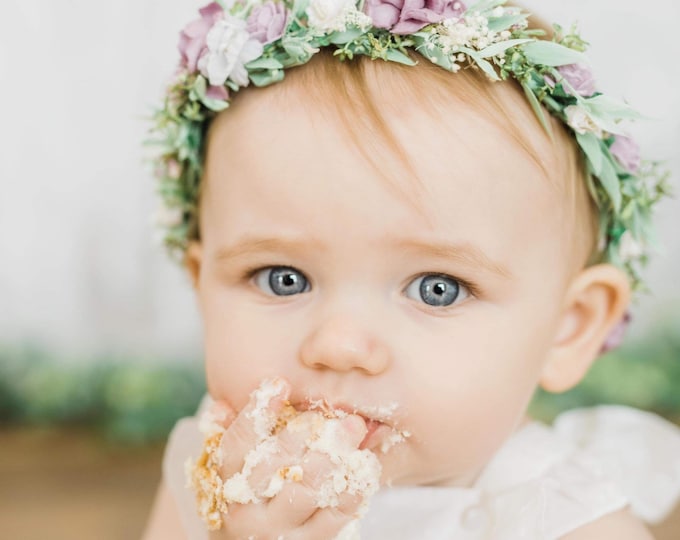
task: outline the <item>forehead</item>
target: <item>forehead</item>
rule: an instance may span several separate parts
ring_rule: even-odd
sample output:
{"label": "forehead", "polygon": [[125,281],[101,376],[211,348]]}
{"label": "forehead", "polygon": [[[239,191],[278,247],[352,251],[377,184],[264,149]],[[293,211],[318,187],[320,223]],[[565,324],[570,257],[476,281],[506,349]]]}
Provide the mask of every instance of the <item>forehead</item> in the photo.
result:
{"label": "forehead", "polygon": [[329,239],[353,238],[368,245],[401,231],[410,235],[473,243],[498,261],[551,255],[562,218],[557,194],[540,167],[493,122],[453,100],[434,117],[415,101],[396,103],[385,98],[388,126],[400,143],[419,178],[415,178],[368,132],[362,136],[380,167],[380,175],[390,180],[386,184],[366,161],[329,107],[310,107],[303,92],[279,94],[275,86],[243,92],[229,109],[219,116],[212,128],[206,168],[202,223],[203,235],[218,234],[225,240],[261,227],[263,233],[289,230],[293,234],[312,234]]}

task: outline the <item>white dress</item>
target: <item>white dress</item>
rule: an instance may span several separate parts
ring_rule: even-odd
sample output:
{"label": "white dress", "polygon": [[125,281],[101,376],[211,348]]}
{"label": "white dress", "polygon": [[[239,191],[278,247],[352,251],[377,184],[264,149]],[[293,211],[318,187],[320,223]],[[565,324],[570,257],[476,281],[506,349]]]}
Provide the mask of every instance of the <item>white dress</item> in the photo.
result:
{"label": "white dress", "polygon": [[[651,524],[663,521],[680,499],[680,428],[654,414],[622,406],[601,406],[569,411],[558,416],[551,427],[536,421],[527,424],[510,437],[488,464],[471,488],[433,487],[422,486],[383,488],[372,498],[369,511],[361,522],[361,539],[366,540],[546,540],[557,539],[581,526],[628,505],[639,518]],[[163,476],[180,509],[181,519],[189,540],[207,540],[205,528],[196,513],[193,495],[185,486],[184,463],[188,456],[198,456],[202,445],[202,437],[198,430],[196,416],[179,420],[170,436],[163,463]]]}

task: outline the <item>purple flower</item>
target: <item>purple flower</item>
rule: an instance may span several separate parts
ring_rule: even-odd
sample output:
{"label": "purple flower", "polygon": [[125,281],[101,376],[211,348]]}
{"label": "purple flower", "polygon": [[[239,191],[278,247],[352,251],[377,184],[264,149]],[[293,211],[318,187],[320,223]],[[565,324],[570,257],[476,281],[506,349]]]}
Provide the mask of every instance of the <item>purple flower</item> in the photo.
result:
{"label": "purple flower", "polygon": [[394,34],[408,34],[416,32],[428,24],[436,23],[448,18],[460,17],[465,11],[467,7],[459,0],[366,0],[365,12],[372,20],[375,27],[388,29]]}
{"label": "purple flower", "polygon": [[611,153],[625,169],[632,173],[638,172],[641,162],[639,146],[630,136],[615,135],[615,139],[610,148]]}
{"label": "purple flower", "polygon": [[208,33],[218,19],[223,17],[224,13],[223,9],[217,2],[213,2],[200,9],[201,19],[197,19],[186,25],[180,34],[180,40],[178,46],[182,59],[182,63],[191,72],[195,72],[197,69],[198,60],[207,49],[206,40]]}
{"label": "purple flower", "polygon": [[254,38],[258,40],[264,45],[277,40],[282,36],[288,22],[289,12],[283,3],[269,0],[263,4],[256,5],[252,10],[247,20],[247,32]]}
{"label": "purple flower", "polygon": [[[570,95],[577,95],[585,97],[591,97],[596,91],[595,81],[591,71],[588,67],[578,64],[570,64],[557,67],[557,70],[564,78],[568,84],[563,84],[563,88],[566,93]],[[556,83],[554,79],[549,76],[544,76],[545,82],[553,89]]]}
{"label": "purple flower", "polygon": [[627,311],[622,319],[611,331],[599,352],[599,354],[603,354],[612,350],[620,346],[621,342],[622,342],[626,331],[632,319],[630,311]]}

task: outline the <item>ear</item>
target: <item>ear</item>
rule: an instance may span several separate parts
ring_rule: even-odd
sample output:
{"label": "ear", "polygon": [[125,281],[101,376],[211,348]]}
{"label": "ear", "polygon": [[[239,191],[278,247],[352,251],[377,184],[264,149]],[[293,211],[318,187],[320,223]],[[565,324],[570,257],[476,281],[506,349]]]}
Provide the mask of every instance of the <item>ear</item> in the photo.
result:
{"label": "ear", "polygon": [[202,263],[202,246],[200,242],[196,241],[191,241],[185,253],[183,263],[188,273],[195,290],[198,290],[200,274]]}
{"label": "ear", "polygon": [[631,291],[629,279],[624,271],[610,264],[599,264],[584,269],[572,280],[565,297],[565,303],[554,344],[550,350],[539,381],[540,387],[550,392],[564,392],[579,383],[598,356],[602,346],[610,332],[623,317],[630,301]]}

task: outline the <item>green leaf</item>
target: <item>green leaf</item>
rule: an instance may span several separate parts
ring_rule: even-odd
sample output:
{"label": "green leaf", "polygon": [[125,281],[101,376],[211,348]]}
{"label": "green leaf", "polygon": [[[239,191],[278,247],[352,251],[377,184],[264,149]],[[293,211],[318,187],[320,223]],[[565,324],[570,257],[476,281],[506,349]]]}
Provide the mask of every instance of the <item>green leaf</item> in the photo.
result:
{"label": "green leaf", "polygon": [[206,97],[202,97],[200,100],[203,105],[209,109],[213,111],[218,112],[222,111],[228,108],[229,104],[227,101],[218,100]]}
{"label": "green leaf", "polygon": [[246,70],[267,69],[280,69],[284,67],[283,64],[274,58],[267,58],[261,57],[246,64],[245,63]]}
{"label": "green leaf", "polygon": [[207,88],[207,81],[203,76],[199,75],[194,82],[192,89],[195,93],[198,99],[200,99],[205,96]]}
{"label": "green leaf", "polygon": [[522,87],[529,102],[533,109],[541,124],[552,140],[553,138],[553,133],[551,127],[546,118],[543,110],[538,99],[529,86],[523,83],[522,82]]}
{"label": "green leaf", "polygon": [[262,87],[267,86],[279,81],[283,80],[284,76],[284,71],[279,69],[280,70],[262,71],[257,71],[249,73],[249,77],[252,82],[258,87]]}
{"label": "green leaf", "polygon": [[[431,49],[427,47],[428,43],[425,41],[423,41],[420,47],[416,47],[416,50],[425,57],[432,61],[438,65],[450,71],[452,66],[450,59],[436,46]],[[416,39],[416,43],[421,40]]]}
{"label": "green leaf", "polygon": [[473,57],[476,63],[491,79],[495,81],[499,81],[500,79],[498,75],[492,65],[492,64],[485,60],[480,57]]}
{"label": "green leaf", "polygon": [[514,25],[519,24],[525,21],[527,17],[527,14],[518,14],[514,15],[505,15],[501,17],[489,19],[488,27],[490,31],[496,32],[500,32],[508,29]]}
{"label": "green leaf", "polygon": [[610,160],[606,158],[602,160],[602,165],[601,174],[597,175],[599,180],[611,201],[616,214],[620,213],[622,199],[620,189],[619,180],[614,168]]}
{"label": "green leaf", "polygon": [[493,65],[486,60],[481,57],[478,52],[472,49],[466,47],[462,47],[458,50],[463,53],[470,57],[491,79],[495,81],[499,81],[500,79],[493,66]]}
{"label": "green leaf", "polygon": [[482,50],[477,53],[482,58],[487,58],[491,57],[496,56],[510,48],[514,46],[534,41],[530,39],[513,39],[508,41],[499,42],[489,46]]}
{"label": "green leaf", "polygon": [[590,98],[585,98],[581,100],[581,104],[590,112],[599,116],[606,117],[611,117],[617,119],[631,119],[633,120],[644,119],[645,117],[624,102],[601,94]]}
{"label": "green leaf", "polygon": [[542,40],[538,40],[527,44],[522,47],[526,57],[532,63],[552,67],[576,63],[587,63],[587,59],[581,52],[573,50],[554,42]]}
{"label": "green leaf", "polygon": [[506,0],[480,0],[466,9],[467,12],[469,13],[477,11],[482,12],[493,9],[498,6],[503,5],[508,1]]}
{"label": "green leaf", "polygon": [[391,61],[411,66],[418,64],[414,61],[407,55],[398,50],[394,49],[389,49],[386,54],[386,58]]}
{"label": "green leaf", "polygon": [[593,174],[599,177],[602,172],[602,168],[603,158],[602,149],[600,145],[600,141],[592,132],[582,133],[575,132],[575,135],[580,147],[581,147],[588,159],[592,168]]}
{"label": "green leaf", "polygon": [[348,43],[356,39],[365,33],[362,29],[356,27],[350,29],[343,32],[334,32],[328,36],[329,43],[340,45]]}

